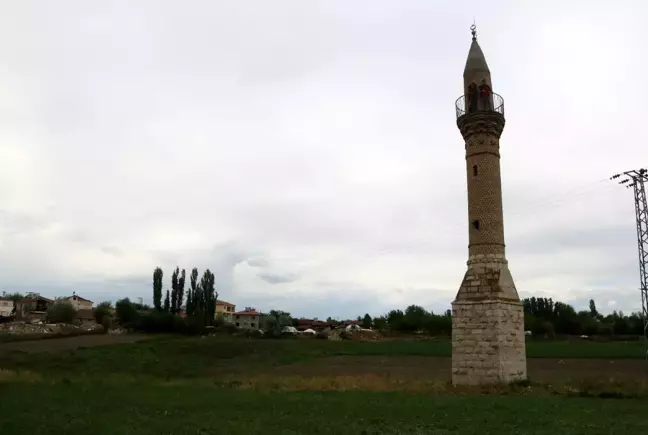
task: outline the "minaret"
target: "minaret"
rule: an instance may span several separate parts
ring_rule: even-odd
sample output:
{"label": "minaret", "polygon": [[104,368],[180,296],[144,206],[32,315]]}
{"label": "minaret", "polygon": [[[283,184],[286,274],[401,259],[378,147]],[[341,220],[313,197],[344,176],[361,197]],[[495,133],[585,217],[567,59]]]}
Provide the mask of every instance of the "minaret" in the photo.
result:
{"label": "minaret", "polygon": [[468,202],[469,247],[468,268],[455,300],[452,304],[452,382],[456,385],[475,385],[499,383],[527,379],[523,309],[505,255],[502,195],[501,186],[499,140],[505,125],[503,98],[493,92],[490,71],[476,37],[476,30],[474,24],[471,28],[473,37],[464,71],[464,93],[456,102],[457,125],[465,141]]}

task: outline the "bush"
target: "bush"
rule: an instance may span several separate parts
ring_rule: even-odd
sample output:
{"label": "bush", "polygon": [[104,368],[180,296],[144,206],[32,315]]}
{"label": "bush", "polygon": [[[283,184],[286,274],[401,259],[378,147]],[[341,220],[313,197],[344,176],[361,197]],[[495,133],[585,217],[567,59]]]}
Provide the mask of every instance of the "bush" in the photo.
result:
{"label": "bush", "polygon": [[139,316],[138,320],[134,326],[139,331],[151,333],[164,333],[181,332],[184,326],[182,320],[169,312],[154,311]]}
{"label": "bush", "polygon": [[152,312],[140,314],[136,322],[131,326],[136,330],[148,333],[172,333],[192,335],[197,335],[204,334],[207,328],[200,319],[190,318],[184,319],[170,312],[166,312],[152,311]]}
{"label": "bush", "polygon": [[217,313],[212,324],[212,326],[219,327],[221,327],[225,325],[226,324],[225,319],[222,313]]}
{"label": "bush", "polygon": [[205,333],[206,327],[203,319],[199,317],[190,317],[185,319],[180,319],[183,323],[183,330],[178,332],[191,335],[199,335]]}
{"label": "bush", "polygon": [[238,332],[239,329],[235,324],[231,323],[225,323],[220,329],[230,335],[235,333]]}
{"label": "bush", "polygon": [[101,324],[105,330],[103,331],[107,333],[110,329],[112,329],[113,324],[111,316],[105,316],[102,319]]}
{"label": "bush", "polygon": [[49,322],[56,323],[66,323],[71,324],[75,321],[77,316],[77,312],[73,306],[70,303],[62,301],[57,301],[50,306],[47,310],[47,318]]}
{"label": "bush", "polygon": [[112,316],[111,315],[111,306],[110,302],[102,302],[95,308],[94,309],[94,314],[97,324],[103,324],[103,322],[104,318]]}
{"label": "bush", "polygon": [[117,301],[115,306],[116,310],[116,314],[118,322],[123,326],[132,326],[137,322],[139,315],[135,308],[134,304],[127,298]]}

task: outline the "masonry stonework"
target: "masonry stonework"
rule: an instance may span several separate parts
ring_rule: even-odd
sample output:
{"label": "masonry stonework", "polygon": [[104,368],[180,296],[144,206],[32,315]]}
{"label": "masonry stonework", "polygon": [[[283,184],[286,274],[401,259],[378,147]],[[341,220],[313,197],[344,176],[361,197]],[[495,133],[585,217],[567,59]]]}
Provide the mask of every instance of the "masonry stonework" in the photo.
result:
{"label": "masonry stonework", "polygon": [[[473,38],[464,72],[464,96],[457,101],[457,124],[465,141],[468,200],[469,249],[468,268],[452,307],[452,382],[456,385],[478,385],[500,383],[527,379],[523,309],[505,255],[505,249],[499,142],[505,124],[503,100],[497,95],[492,93],[492,83],[489,69],[473,29]],[[486,87],[486,92],[479,94],[479,105],[471,105],[469,99],[476,98],[474,93],[470,94],[471,85]]]}

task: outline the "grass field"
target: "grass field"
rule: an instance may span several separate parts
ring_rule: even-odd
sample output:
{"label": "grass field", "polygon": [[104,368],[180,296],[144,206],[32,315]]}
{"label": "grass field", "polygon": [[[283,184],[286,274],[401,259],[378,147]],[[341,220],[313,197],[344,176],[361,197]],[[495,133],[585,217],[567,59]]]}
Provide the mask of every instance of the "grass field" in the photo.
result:
{"label": "grass field", "polygon": [[0,397],[12,399],[0,401],[0,430],[2,434],[79,434],[92,433],[96,435],[125,434],[274,434],[291,435],[316,434],[427,434],[588,434],[640,433],[648,429],[648,419],[645,414],[646,402],[637,400],[612,400],[553,397],[476,396],[470,397],[435,396],[397,392],[299,392],[285,393],[224,389],[205,386],[175,386],[133,385],[128,388],[107,384],[77,384],[57,386],[0,384]]}
{"label": "grass field", "polygon": [[[648,405],[648,363],[642,360],[644,349],[641,342],[528,342],[530,385],[483,389],[453,388],[450,384],[450,348],[448,340],[417,341],[397,340],[373,342],[302,340],[266,340],[223,337],[188,338],[180,337],[157,337],[140,342],[105,345],[126,338],[94,336],[30,342],[0,344],[0,434],[41,434],[92,433],[101,434],[195,433],[251,434],[273,432],[281,434],[392,434],[517,433],[606,434],[648,428],[645,410]],[[622,401],[580,396],[625,397]]]}

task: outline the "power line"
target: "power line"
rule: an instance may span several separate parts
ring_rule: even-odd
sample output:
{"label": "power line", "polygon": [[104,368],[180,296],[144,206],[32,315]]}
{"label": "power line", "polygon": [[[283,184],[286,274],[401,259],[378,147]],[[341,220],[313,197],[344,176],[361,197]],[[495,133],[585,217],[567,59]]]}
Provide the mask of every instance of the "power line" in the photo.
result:
{"label": "power line", "polygon": [[[642,312],[644,323],[644,339],[648,347],[648,208],[645,185],[648,180],[648,170],[643,169],[633,170],[614,175],[609,179],[614,180],[621,179],[617,182],[627,188],[633,188],[635,205],[639,261],[640,283],[640,288],[642,303]],[[645,356],[648,358],[648,351]]]}

